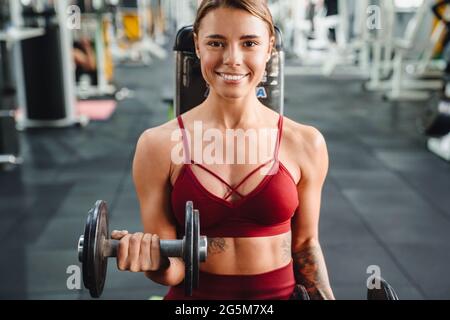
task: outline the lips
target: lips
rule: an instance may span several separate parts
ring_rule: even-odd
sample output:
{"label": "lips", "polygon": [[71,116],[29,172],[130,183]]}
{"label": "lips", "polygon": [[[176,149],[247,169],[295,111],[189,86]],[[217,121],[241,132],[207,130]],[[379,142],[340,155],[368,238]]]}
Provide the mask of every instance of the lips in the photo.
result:
{"label": "lips", "polygon": [[238,74],[224,73],[216,72],[216,74],[226,81],[231,82],[238,82],[248,76],[248,74]]}

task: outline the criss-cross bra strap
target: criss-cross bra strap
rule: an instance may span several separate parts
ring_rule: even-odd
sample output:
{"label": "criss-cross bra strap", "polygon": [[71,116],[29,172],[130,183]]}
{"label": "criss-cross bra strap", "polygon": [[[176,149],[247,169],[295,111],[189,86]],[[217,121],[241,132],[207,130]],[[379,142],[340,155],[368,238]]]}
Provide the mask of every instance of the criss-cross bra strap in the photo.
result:
{"label": "criss-cross bra strap", "polygon": [[273,159],[271,159],[266,162],[262,164],[253,170],[243,179],[234,187],[232,187],[230,192],[225,198],[225,200],[234,193],[236,193],[240,195],[237,189],[242,185],[256,172],[269,163],[273,161]]}
{"label": "criss-cross bra strap", "polygon": [[235,192],[241,197],[243,197],[243,195],[233,189],[236,189],[234,188],[228,183],[223,179],[215,173],[209,169],[204,166],[200,164],[195,162],[196,161],[191,160],[191,164],[195,165],[201,168],[209,173],[215,177],[228,187],[233,193],[233,191]]}
{"label": "criss-cross bra strap", "polygon": [[201,168],[215,177],[229,188],[229,192],[225,195],[224,200],[226,200],[234,193],[238,194],[242,199],[244,196],[236,190],[242,185],[256,172],[269,163],[273,161],[278,161],[278,157],[279,149],[281,141],[282,133],[283,117],[284,116],[280,115],[278,123],[278,135],[273,158],[269,160],[262,164],[252,171],[247,175],[234,187],[232,186],[218,175],[209,169],[202,165],[193,161],[190,157],[189,146],[183,122],[181,116],[178,116],[177,118],[180,128],[182,132],[183,142],[185,157],[185,163],[195,165]]}

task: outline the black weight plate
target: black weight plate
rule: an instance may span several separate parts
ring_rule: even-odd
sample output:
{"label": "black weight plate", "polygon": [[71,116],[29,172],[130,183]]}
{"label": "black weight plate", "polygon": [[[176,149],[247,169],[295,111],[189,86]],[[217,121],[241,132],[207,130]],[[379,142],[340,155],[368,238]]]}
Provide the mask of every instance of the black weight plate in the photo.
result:
{"label": "black weight plate", "polygon": [[93,213],[93,219],[97,222],[92,225],[96,227],[92,229],[91,237],[93,234],[92,249],[94,250],[90,251],[92,261],[91,265],[93,269],[90,269],[92,276],[91,282],[92,286],[89,288],[91,296],[96,298],[100,296],[103,290],[105,282],[107,267],[107,257],[104,257],[103,248],[104,240],[108,239],[108,222],[107,207],[105,201],[97,201]]}
{"label": "black weight plate", "polygon": [[193,204],[190,200],[186,203],[185,226],[185,233],[184,246],[183,253],[184,251],[185,274],[185,295],[191,296],[193,287],[193,237],[194,231],[193,224],[194,226],[193,219]]}
{"label": "black weight plate", "polygon": [[95,274],[96,264],[96,244],[98,220],[99,218],[97,205],[92,209],[91,218],[91,223],[89,227],[89,245],[87,248],[87,267],[89,282],[89,286],[87,286],[90,292],[90,293],[94,298],[93,291],[96,286],[96,279]]}
{"label": "black weight plate", "polygon": [[83,265],[83,272],[85,272],[87,283],[85,283],[85,287],[89,290],[92,297],[92,288],[96,287],[95,280],[95,251],[97,232],[96,233],[98,222],[98,209],[96,204],[89,212],[89,219],[88,223],[86,227],[88,241],[85,243],[83,251],[86,255]]}
{"label": "black weight plate", "polygon": [[90,235],[90,230],[93,223],[93,218],[92,220],[94,208],[92,208],[88,213],[84,234],[83,248],[82,259],[82,265],[83,281],[84,285],[86,288],[90,288],[91,286],[90,274],[89,269],[89,257],[88,250],[93,246],[89,243],[91,242]]}
{"label": "black weight plate", "polygon": [[105,282],[107,269],[107,263],[108,259],[104,255],[104,243],[108,236],[108,221],[107,208],[106,203],[102,201],[98,201],[96,204],[97,210],[98,221],[97,225],[95,247],[95,268],[94,279],[95,286],[90,290],[91,296],[95,297],[99,297],[103,290]]}
{"label": "black weight plate", "polygon": [[193,223],[193,258],[192,262],[193,262],[192,268],[193,272],[193,288],[196,289],[199,287],[199,276],[200,254],[200,250],[199,246],[200,238],[199,212],[198,210],[194,210]]}

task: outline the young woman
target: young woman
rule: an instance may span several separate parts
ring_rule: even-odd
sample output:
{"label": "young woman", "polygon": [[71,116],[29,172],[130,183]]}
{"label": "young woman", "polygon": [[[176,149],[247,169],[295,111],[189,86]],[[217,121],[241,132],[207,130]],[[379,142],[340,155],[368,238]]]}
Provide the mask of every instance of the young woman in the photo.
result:
{"label": "young woman", "polygon": [[[153,281],[171,287],[164,299],[185,299],[183,286],[184,264],[180,258],[166,258],[159,255],[159,239],[177,239],[183,231],[185,203],[190,200],[200,212],[201,234],[208,237],[208,257],[206,262],[200,265],[200,288],[194,291],[192,299],[290,299],[296,284],[304,285],[312,299],[334,299],[319,241],[318,228],[322,187],[328,170],[328,156],[324,138],[316,129],[294,122],[271,110],[259,102],[254,91],[264,75],[265,67],[271,56],[274,43],[274,28],[272,18],[264,0],[204,0],[200,5],[194,27],[196,50],[201,63],[202,74],[209,86],[209,95],[203,103],[174,120],[144,132],[138,142],[133,167],[133,175],[140,203],[144,233],[113,232],[113,237],[120,240],[118,255],[118,267],[122,270],[145,273]],[[258,159],[257,163],[225,161],[203,161],[204,149],[199,152],[190,137],[198,133],[198,123],[203,133],[214,130],[224,137],[230,132],[270,132],[263,129],[276,129],[276,136],[265,159]],[[263,133],[261,138],[251,145],[242,147],[224,138],[223,150],[228,149],[239,155],[249,156],[250,147],[264,148],[271,135]],[[172,158],[180,144],[185,158],[184,163],[178,163]],[[174,133],[182,132],[180,141],[173,141]]]}

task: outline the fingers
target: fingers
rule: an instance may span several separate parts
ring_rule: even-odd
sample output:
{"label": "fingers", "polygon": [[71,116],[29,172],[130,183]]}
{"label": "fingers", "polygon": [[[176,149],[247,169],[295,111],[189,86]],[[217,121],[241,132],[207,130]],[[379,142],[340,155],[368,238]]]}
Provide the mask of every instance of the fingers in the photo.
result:
{"label": "fingers", "polygon": [[158,270],[160,267],[161,260],[160,251],[160,240],[158,235],[154,234],[151,238],[151,248],[150,252],[151,256],[151,270],[154,271]]}
{"label": "fingers", "polygon": [[132,272],[137,272],[156,271],[160,269],[163,262],[163,258],[160,253],[160,239],[158,235],[154,234],[145,234],[140,232],[132,234],[129,234],[127,230],[120,231],[114,230],[111,234],[111,239],[120,240],[117,253],[117,265],[120,271],[128,270]]}
{"label": "fingers", "polygon": [[127,230],[117,231],[119,230],[114,230],[113,232],[112,230],[111,237],[112,239],[119,240],[123,238],[124,236],[128,234],[128,231]]}
{"label": "fingers", "polygon": [[128,252],[129,248],[129,241],[131,237],[131,235],[129,234],[125,234],[120,240],[117,252],[117,265],[119,269],[119,270],[123,271],[128,270],[129,266]]}
{"label": "fingers", "polygon": [[130,245],[128,249],[128,255],[129,255],[128,259],[130,263],[130,268],[128,269],[132,272],[140,272],[141,270],[140,271],[141,264],[139,259],[140,257],[140,252],[141,242],[144,235],[143,233],[136,233],[131,236],[130,241]]}
{"label": "fingers", "polygon": [[151,256],[150,252],[151,248],[152,235],[150,234],[145,234],[142,239],[141,244],[140,251],[140,255],[139,260],[140,258],[140,263],[141,271],[145,272],[146,271],[151,271]]}

